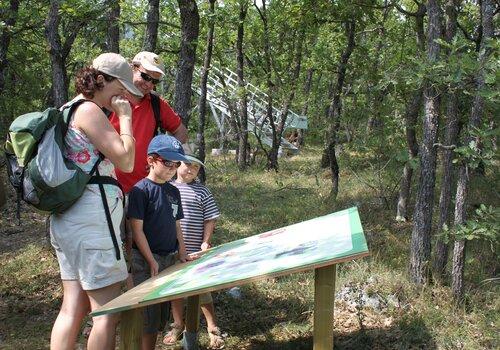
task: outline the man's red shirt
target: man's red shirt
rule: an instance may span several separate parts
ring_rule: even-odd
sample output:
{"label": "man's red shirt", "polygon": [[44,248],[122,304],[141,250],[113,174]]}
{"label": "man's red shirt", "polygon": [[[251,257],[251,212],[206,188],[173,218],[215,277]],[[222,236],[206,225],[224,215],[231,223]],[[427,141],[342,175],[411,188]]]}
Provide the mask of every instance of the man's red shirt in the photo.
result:
{"label": "man's red shirt", "polygon": [[[133,186],[140,180],[147,176],[147,149],[149,144],[155,133],[155,128],[156,124],[152,107],[150,93],[143,98],[139,104],[135,105],[131,105],[132,109],[132,123],[133,135],[136,140],[135,151],[135,162],[133,171],[130,173],[125,173],[115,168],[118,181],[122,186],[125,193],[128,193]],[[181,119],[164,99],[160,97],[160,112],[162,127],[166,130],[171,133],[175,132],[181,123]],[[113,112],[108,119],[119,134],[120,132],[119,118]]]}

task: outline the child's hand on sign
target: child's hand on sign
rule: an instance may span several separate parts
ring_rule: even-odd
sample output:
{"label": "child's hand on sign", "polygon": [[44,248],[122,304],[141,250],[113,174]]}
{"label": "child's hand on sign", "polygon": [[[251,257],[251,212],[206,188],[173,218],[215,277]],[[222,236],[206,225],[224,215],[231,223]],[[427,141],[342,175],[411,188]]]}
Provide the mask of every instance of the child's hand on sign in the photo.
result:
{"label": "child's hand on sign", "polygon": [[198,259],[199,257],[200,256],[195,253],[189,254],[180,254],[179,252],[179,259],[181,263],[184,263],[188,261],[192,261]]}
{"label": "child's hand on sign", "polygon": [[158,275],[159,265],[155,259],[154,259],[150,262],[149,263],[150,267],[150,271],[151,277],[154,276]]}
{"label": "child's hand on sign", "polygon": [[209,249],[210,247],[211,249],[211,244],[208,242],[203,242],[201,245],[201,251],[205,251]]}

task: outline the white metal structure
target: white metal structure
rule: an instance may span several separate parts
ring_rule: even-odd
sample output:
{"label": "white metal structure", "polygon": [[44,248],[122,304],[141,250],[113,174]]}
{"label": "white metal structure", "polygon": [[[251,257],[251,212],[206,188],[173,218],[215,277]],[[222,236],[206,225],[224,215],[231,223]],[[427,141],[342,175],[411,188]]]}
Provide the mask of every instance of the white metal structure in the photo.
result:
{"label": "white metal structure", "polygon": [[[209,105],[214,119],[219,129],[220,135],[225,135],[228,129],[228,121],[230,114],[230,109],[227,103],[228,98],[235,102],[239,88],[237,81],[237,74],[226,68],[221,69],[212,65],[208,76],[207,87],[207,101]],[[263,143],[270,146],[272,145],[272,130],[266,117],[267,105],[267,94],[248,82],[246,85],[248,116],[248,121],[247,130],[253,133],[260,138]],[[298,115],[289,109],[284,128],[307,129],[307,117]],[[282,137],[281,144],[282,148],[291,150],[293,152],[298,152],[298,148]],[[273,107],[273,114],[275,122],[280,119],[281,112],[277,109]],[[193,86],[194,91],[200,94],[200,88]],[[195,75],[199,78],[199,71],[195,71]]]}

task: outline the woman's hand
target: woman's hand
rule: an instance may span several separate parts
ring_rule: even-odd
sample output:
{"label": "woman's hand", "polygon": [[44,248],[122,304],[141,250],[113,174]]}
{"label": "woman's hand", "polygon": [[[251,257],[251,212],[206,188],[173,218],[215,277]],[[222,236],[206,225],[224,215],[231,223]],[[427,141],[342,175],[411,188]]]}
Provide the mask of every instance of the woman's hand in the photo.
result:
{"label": "woman's hand", "polygon": [[122,96],[113,96],[111,100],[111,105],[113,109],[114,113],[115,112],[119,118],[126,117],[131,118],[132,114],[132,110],[130,104],[128,100]]}

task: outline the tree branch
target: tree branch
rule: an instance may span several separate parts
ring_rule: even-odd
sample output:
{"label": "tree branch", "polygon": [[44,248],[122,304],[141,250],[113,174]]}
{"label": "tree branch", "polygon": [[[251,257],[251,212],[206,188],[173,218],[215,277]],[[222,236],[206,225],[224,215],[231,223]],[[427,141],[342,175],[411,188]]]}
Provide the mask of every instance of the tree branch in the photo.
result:
{"label": "tree branch", "polygon": [[[146,21],[141,21],[137,22],[133,21],[124,21],[121,23],[128,24],[133,26],[140,25],[145,25],[149,23]],[[170,22],[164,21],[158,21],[158,24],[165,25],[175,28],[180,30],[182,28],[178,25]]]}
{"label": "tree branch", "polygon": [[458,147],[455,145],[444,145],[440,143],[434,143],[433,146],[436,147],[446,150],[453,150]]}
{"label": "tree branch", "polygon": [[[261,19],[264,23],[266,20],[263,14],[260,9],[257,5],[257,1],[255,0],[254,1],[254,6],[256,9],[258,13],[261,18]],[[264,1],[266,0],[262,0]]]}
{"label": "tree branch", "polygon": [[418,12],[410,12],[404,9],[398,4],[394,2],[394,3],[391,4],[400,12],[408,16],[416,17],[418,14]]}
{"label": "tree branch", "polygon": [[478,40],[478,38],[473,37],[466,29],[466,28],[462,26],[458,20],[457,21],[457,25],[458,27],[462,32],[466,38],[467,39],[477,44]]}

